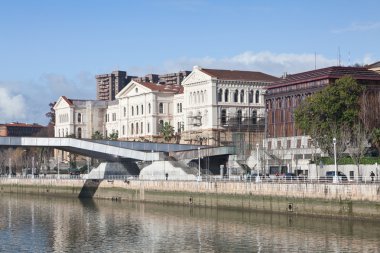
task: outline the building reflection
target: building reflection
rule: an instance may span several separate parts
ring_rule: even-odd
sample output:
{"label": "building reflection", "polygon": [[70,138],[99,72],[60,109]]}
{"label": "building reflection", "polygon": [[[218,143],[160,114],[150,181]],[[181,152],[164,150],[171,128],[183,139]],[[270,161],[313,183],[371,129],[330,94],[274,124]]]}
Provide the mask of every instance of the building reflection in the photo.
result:
{"label": "building reflection", "polygon": [[0,199],[0,236],[3,243],[1,250],[5,250],[12,244],[23,250],[64,252],[71,251],[90,251],[135,252],[190,252],[194,251],[211,252],[237,252],[250,251],[254,252],[319,251],[342,251],[367,252],[376,251],[380,246],[379,240],[380,232],[376,223],[313,218],[294,215],[290,216],[264,213],[231,211],[183,206],[148,204],[143,204],[105,200],[84,200],[65,198],[50,198],[15,195],[10,196],[3,195]]}

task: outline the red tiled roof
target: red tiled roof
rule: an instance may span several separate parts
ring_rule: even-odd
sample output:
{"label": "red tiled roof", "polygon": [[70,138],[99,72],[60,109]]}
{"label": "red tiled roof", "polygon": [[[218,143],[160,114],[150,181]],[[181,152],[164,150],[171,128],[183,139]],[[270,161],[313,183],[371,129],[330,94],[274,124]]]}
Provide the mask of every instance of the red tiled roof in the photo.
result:
{"label": "red tiled roof", "polygon": [[179,85],[165,85],[157,84],[149,82],[136,82],[154,91],[164,92],[179,93],[183,93],[183,87]]}
{"label": "red tiled roof", "polygon": [[73,105],[73,104],[72,100],[67,98],[66,96],[62,96],[62,97],[69,105]]}
{"label": "red tiled roof", "polygon": [[247,71],[229,70],[207,69],[203,68],[199,70],[211,76],[224,80],[234,80],[253,81],[257,81],[274,82],[279,80],[279,78],[260,72]]}
{"label": "red tiled roof", "polygon": [[329,67],[295,74],[289,75],[286,78],[276,82],[267,88],[270,89],[302,83],[321,80],[326,79],[337,79],[348,75],[352,77],[357,80],[380,80],[380,74],[363,67],[352,67],[332,66],[334,67]]}

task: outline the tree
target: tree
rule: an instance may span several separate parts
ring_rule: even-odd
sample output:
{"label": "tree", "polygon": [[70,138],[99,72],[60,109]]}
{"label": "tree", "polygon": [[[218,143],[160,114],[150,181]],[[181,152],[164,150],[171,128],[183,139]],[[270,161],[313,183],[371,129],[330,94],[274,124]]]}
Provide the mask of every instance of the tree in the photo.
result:
{"label": "tree", "polygon": [[103,133],[102,135],[99,131],[95,131],[94,134],[92,134],[91,138],[96,140],[100,140],[103,139]]}
{"label": "tree", "polygon": [[333,155],[333,144],[332,139],[335,137],[337,141],[337,154],[341,154],[346,150],[358,167],[360,159],[363,155],[368,135],[368,130],[364,127],[360,113],[360,98],[364,91],[364,87],[357,83],[356,80],[349,76],[345,76],[337,80],[332,84],[319,91],[305,99],[295,111],[295,118],[296,126],[302,130],[312,138],[322,150],[330,155]]}
{"label": "tree", "polygon": [[109,137],[110,140],[117,140],[118,138],[118,132],[114,132],[110,134]]}
{"label": "tree", "polygon": [[173,126],[170,125],[170,123],[166,122],[165,121],[164,125],[161,126],[160,132],[163,136],[165,141],[169,141],[173,138],[174,134],[174,130]]}
{"label": "tree", "polygon": [[44,115],[49,118],[49,124],[55,125],[55,112],[54,107],[56,103],[57,102],[53,102],[49,103],[50,111]]}

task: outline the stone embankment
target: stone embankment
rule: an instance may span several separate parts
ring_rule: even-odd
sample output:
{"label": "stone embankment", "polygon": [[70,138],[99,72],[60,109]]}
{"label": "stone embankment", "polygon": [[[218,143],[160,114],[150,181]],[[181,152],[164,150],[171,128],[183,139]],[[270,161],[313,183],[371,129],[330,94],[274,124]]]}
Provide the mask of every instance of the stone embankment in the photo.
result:
{"label": "stone embankment", "polygon": [[380,184],[342,184],[320,183],[313,184],[307,183],[259,183],[240,181],[205,182],[187,181],[154,181],[122,180],[85,180],[29,179],[15,179],[1,178],[0,183],[0,193],[39,194],[55,196],[104,198],[119,201],[137,201],[167,204],[177,204],[187,206],[203,206],[213,208],[221,208],[240,209],[246,211],[256,211],[285,213],[293,215],[312,215],[328,217],[337,217],[353,219],[373,219],[380,220]]}

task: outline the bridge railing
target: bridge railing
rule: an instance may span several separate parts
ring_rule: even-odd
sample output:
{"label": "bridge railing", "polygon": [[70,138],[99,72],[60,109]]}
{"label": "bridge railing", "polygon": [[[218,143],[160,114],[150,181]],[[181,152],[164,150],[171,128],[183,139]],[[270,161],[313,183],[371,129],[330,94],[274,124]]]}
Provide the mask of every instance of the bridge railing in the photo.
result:
{"label": "bridge railing", "polygon": [[[137,175],[108,175],[103,178],[104,180],[143,181],[190,181],[213,182],[232,182],[255,183],[287,184],[302,184],[306,183],[313,184],[371,184],[380,184],[380,176],[375,177],[367,176],[356,177],[355,179],[339,178],[336,183],[332,177],[303,177],[269,176],[251,177],[237,176],[233,175],[229,176],[209,175],[203,175],[199,178],[193,175],[179,179],[171,179],[169,174],[167,180],[165,176],[153,178],[146,178],[142,179]],[[44,175],[42,174],[33,176],[31,175],[22,175],[18,174],[9,176],[10,175],[0,175],[0,179],[36,179],[36,180],[40,179],[85,180],[87,175],[49,174]]]}

